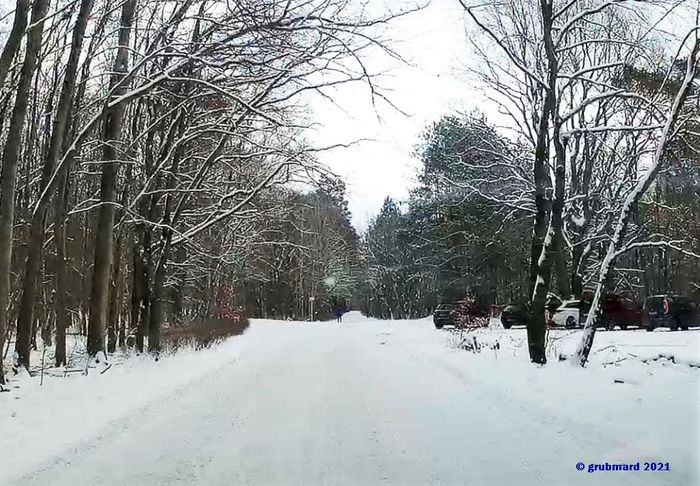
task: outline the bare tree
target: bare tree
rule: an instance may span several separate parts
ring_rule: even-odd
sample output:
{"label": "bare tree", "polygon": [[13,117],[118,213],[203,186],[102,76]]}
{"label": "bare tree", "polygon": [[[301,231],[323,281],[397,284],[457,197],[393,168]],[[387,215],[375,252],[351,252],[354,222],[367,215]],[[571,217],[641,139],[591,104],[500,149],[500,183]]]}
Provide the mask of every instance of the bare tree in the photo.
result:
{"label": "bare tree", "polygon": [[[124,104],[116,104],[105,113],[103,144],[103,163],[100,192],[100,203],[95,245],[95,254],[91,292],[88,331],[88,353],[92,356],[104,351],[104,342],[107,318],[109,285],[113,247],[113,236],[117,183],[118,158],[117,145],[120,139],[124,112]],[[115,58],[110,84],[110,96],[117,99],[127,92],[128,86],[125,81],[128,70],[129,43],[136,5],[136,0],[126,0],[122,8],[119,32],[118,48]]]}
{"label": "bare tree", "polygon": [[[55,165],[60,155],[69,121],[73,101],[81,51],[87,25],[93,4],[93,0],[85,0],[81,2],[76,23],[73,30],[70,52],[52,128],[49,145],[44,161],[41,178],[40,191],[45,189],[51,176]],[[44,229],[49,200],[44,198],[33,210],[27,252],[24,278],[17,323],[18,333],[23,334],[29,333],[35,317],[34,312],[36,289],[36,281],[40,279],[41,251],[44,240]],[[63,334],[65,326],[63,319],[59,319],[56,324],[61,329],[57,329],[59,346],[63,346]],[[65,361],[65,352],[61,349],[57,354],[57,362],[61,364]],[[18,354],[29,357],[29,342],[24,342],[25,348]]]}
{"label": "bare tree", "polygon": [[[26,117],[31,86],[42,44],[44,21],[49,5],[48,0],[38,0],[32,5],[31,28],[27,40],[25,57],[21,70],[15,100],[15,104],[3,153],[2,166],[2,173],[0,185],[0,311],[0,332],[6,328],[8,302],[10,289],[10,273],[12,257],[13,233],[13,224],[15,209],[15,190],[18,166],[20,159],[20,145]],[[23,351],[29,348],[28,343],[31,335],[31,331],[18,333],[17,340],[18,361],[21,366],[28,366],[29,356]]]}
{"label": "bare tree", "polygon": [[[497,97],[496,101],[511,118],[520,135],[532,144],[535,156],[533,165],[535,208],[531,261],[532,296],[528,337],[532,361],[544,363],[544,313],[553,268],[557,290],[562,298],[569,298],[572,289],[568,271],[571,247],[566,226],[576,204],[581,204],[590,216],[589,195],[579,193],[573,198],[568,197],[573,182],[579,192],[582,182],[589,190],[593,179],[613,191],[622,190],[637,176],[631,161],[645,150],[632,139],[654,127],[655,108],[640,97],[615,84],[626,66],[636,57],[644,58],[645,46],[641,39],[650,32],[647,26],[636,26],[622,15],[628,2],[599,2],[591,0],[560,2],[541,0],[536,7],[533,2],[480,3],[473,5],[460,1],[477,28],[504,54],[502,59],[487,56],[485,49],[477,47],[484,60],[481,78]],[[584,229],[604,234],[611,220],[603,221],[597,227],[579,215],[577,221],[584,221],[578,231],[571,274],[580,275],[586,260]],[[616,157],[606,157],[615,167],[624,167],[622,183],[613,185],[599,160],[614,150]],[[578,156],[582,146],[593,159]],[[602,168],[597,175],[590,171],[595,165]],[[631,137],[613,137],[616,133],[631,134]],[[596,141],[599,148],[618,143],[599,151],[591,141]],[[626,123],[615,126],[628,113]],[[573,163],[589,166],[583,171]],[[575,290],[582,291],[578,279]],[[644,20],[640,12],[637,20]]]}
{"label": "bare tree", "polygon": [[684,120],[680,119],[682,107],[692,88],[697,82],[697,73],[700,61],[700,42],[699,38],[700,26],[695,26],[686,36],[681,45],[681,49],[689,39],[694,38],[687,60],[685,75],[676,95],[667,112],[666,119],[656,144],[656,148],[649,168],[625,199],[615,227],[615,231],[609,244],[599,272],[598,282],[591,310],[586,321],[581,341],[576,352],[576,360],[582,367],[586,363],[593,344],[596,327],[602,319],[602,299],[609,285],[609,280],[616,261],[624,250],[625,238],[634,213],[642,197],[651,186],[661,169],[668,154],[669,147],[682,128]]}
{"label": "bare tree", "polygon": [[16,56],[26,29],[30,4],[29,0],[17,0],[15,8],[13,25],[2,52],[0,55],[0,87],[3,86],[11,65]]}

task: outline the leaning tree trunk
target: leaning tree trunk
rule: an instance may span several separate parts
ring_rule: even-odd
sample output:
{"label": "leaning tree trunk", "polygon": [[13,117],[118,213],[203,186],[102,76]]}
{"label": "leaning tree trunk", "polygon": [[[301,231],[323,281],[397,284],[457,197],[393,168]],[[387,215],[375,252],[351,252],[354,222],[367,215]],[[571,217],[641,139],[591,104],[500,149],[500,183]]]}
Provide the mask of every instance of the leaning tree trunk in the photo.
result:
{"label": "leaning tree trunk", "polygon": [[686,72],[683,82],[672,104],[658,141],[651,166],[646,174],[640,179],[624,201],[615,230],[600,268],[598,283],[591,308],[585,324],[581,340],[576,352],[576,362],[581,366],[585,366],[592,347],[596,328],[603,318],[602,311],[602,296],[606,294],[608,284],[617,258],[622,252],[624,241],[630,221],[636,212],[639,202],[654,181],[661,169],[667,149],[677,130],[675,126],[680,114],[682,106],[690,90],[698,68],[700,48],[700,42],[696,37],[692,50],[687,59]]}
{"label": "leaning tree trunk", "polygon": [[[85,33],[93,2],[92,0],[83,0],[73,32],[70,52],[54,121],[48,149],[42,169],[40,188],[40,195],[46,190],[61,152],[70,118],[79,62]],[[30,234],[27,246],[27,253],[21,298],[17,324],[18,333],[23,333],[30,329],[34,318],[34,311],[36,295],[36,282],[41,278],[41,251],[44,241],[46,215],[50,200],[46,197],[40,198],[32,213]],[[65,165],[57,176],[62,178],[66,168]]]}
{"label": "leaning tree trunk", "polygon": [[[119,141],[125,104],[120,103],[107,110],[105,117],[105,127],[103,145],[103,160],[100,196],[101,205],[99,211],[95,244],[95,253],[90,303],[90,311],[88,327],[88,352],[91,357],[104,350],[104,341],[106,324],[111,264],[113,249],[113,237],[116,194],[116,182],[118,166],[116,145]],[[117,98],[127,92],[127,84],[121,82],[127,73],[129,50],[129,40],[136,4],[136,0],[128,0],[123,4],[119,35],[118,48],[110,84],[112,97]]]}
{"label": "leaning tree trunk", "polygon": [[[29,92],[38,61],[38,54],[41,49],[44,24],[43,20],[46,15],[49,5],[49,0],[36,0],[32,8],[32,28],[28,36],[25,55],[16,92],[15,104],[12,115],[3,154],[0,188],[0,334],[3,334],[6,326],[10,286],[10,280],[16,179],[20,153],[20,143],[27,113]],[[29,329],[23,329],[21,335],[18,329],[16,346],[20,366],[28,367],[31,335],[31,325]]]}

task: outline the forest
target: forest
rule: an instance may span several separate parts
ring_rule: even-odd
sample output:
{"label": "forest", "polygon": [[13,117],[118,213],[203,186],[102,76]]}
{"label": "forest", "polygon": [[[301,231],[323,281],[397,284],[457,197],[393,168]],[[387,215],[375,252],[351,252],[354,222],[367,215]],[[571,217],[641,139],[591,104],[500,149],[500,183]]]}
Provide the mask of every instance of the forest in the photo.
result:
{"label": "forest", "polygon": [[[632,11],[625,2],[461,2],[476,67],[471,75],[509,121],[506,127],[478,111],[447,113],[426,128],[414,149],[422,168],[407,200],[388,199],[362,235],[352,226],[344,181],[318,160],[318,154],[338,148],[309,143],[306,133],[315,121],[307,109],[309,95],[329,96],[333,86],[364,82],[377,99],[383,98],[365,65],[365,53],[373,49],[395,55],[381,28],[402,16],[421,14],[421,5],[380,15],[350,0],[137,1],[65,0],[16,0],[0,60],[0,139],[3,145],[0,190],[0,310],[1,357],[15,368],[30,368],[32,349],[50,346],[55,366],[66,365],[66,334],[84,337],[87,354],[98,358],[126,346],[158,356],[164,331],[213,318],[260,317],[323,321],[338,305],[359,309],[369,316],[397,319],[428,316],[437,303],[473,293],[488,304],[530,303],[528,334],[531,361],[543,363],[544,301],[550,291],[566,299],[593,288],[597,299],[608,291],[634,291],[640,298],[665,291],[700,298],[700,163],[697,24],[671,36],[653,19],[697,14],[688,3],[645,2],[644,10]],[[592,341],[596,313],[591,313],[583,341]]]}
{"label": "forest", "polygon": [[0,309],[0,354],[14,369],[31,367],[32,350],[49,347],[56,367],[67,364],[66,335],[82,337],[88,356],[98,357],[126,346],[158,355],[163,330],[213,317],[278,316],[300,315],[308,311],[308,295],[340,292],[322,284],[335,274],[347,275],[357,239],[343,204],[343,182],[318,161],[317,154],[334,146],[310,146],[306,134],[313,121],[306,110],[308,93],[320,93],[347,82],[368,82],[360,58],[370,46],[382,49],[380,25],[407,12],[373,15],[345,1],[217,1],[139,2],[19,0],[6,14],[8,29],[0,59],[2,166],[0,193]]}
{"label": "forest", "polygon": [[[532,240],[532,218],[535,208],[529,194],[533,186],[527,149],[508,140],[479,113],[446,116],[427,129],[423,141],[417,145],[417,155],[423,163],[420,182],[407,201],[387,200],[363,240],[369,286],[363,294],[363,310],[376,317],[411,318],[426,316],[439,301],[453,302],[471,291],[487,306],[527,301],[529,293],[530,248]],[[694,252],[700,245],[700,166],[695,151],[694,158],[683,160],[665,169],[642,201],[635,215],[635,242],[654,239],[655,244],[635,245],[623,256],[614,272],[610,289],[618,292],[631,291],[641,300],[650,295],[669,293],[700,298],[700,262]],[[600,184],[592,194],[575,199],[581,208],[573,205],[566,210],[566,250],[563,254],[564,272],[555,275],[551,291],[565,298],[581,298],[583,291],[595,286],[598,271],[611,230],[609,221],[587,221],[605,217],[609,219],[615,194],[605,181],[591,181],[586,185]]]}

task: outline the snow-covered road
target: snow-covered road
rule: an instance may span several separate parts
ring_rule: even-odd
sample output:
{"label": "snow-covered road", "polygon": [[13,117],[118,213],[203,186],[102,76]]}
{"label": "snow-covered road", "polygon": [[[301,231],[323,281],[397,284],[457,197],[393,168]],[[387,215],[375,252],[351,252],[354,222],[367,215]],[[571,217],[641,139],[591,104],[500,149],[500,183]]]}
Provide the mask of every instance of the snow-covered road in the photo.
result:
{"label": "snow-covered road", "polygon": [[[698,481],[698,369],[641,365],[613,370],[601,367],[583,370],[558,362],[543,368],[490,352],[478,355],[447,347],[448,334],[435,331],[428,320],[379,322],[352,315],[346,323],[287,323],[255,321],[246,335],[232,340],[241,344],[241,351],[223,359],[220,350],[203,351],[200,359],[218,359],[202,378],[193,378],[147,400],[75,443],[49,455],[14,479],[12,464],[2,464],[0,476],[17,485],[261,485],[327,484],[332,485],[594,485],[697,485]],[[671,471],[578,471],[576,463],[607,463],[668,462]],[[4,442],[16,454],[33,455],[33,443]],[[129,393],[118,387],[110,393]],[[627,383],[614,384],[621,376]]]}

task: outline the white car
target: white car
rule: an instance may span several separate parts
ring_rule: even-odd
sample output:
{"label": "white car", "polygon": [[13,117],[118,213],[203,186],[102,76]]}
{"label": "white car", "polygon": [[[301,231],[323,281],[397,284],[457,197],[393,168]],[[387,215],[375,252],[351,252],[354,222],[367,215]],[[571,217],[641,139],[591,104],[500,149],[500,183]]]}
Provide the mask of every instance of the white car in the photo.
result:
{"label": "white car", "polygon": [[572,300],[570,301],[563,302],[561,306],[557,308],[552,317],[552,325],[570,328],[579,327],[580,311],[580,300]]}

